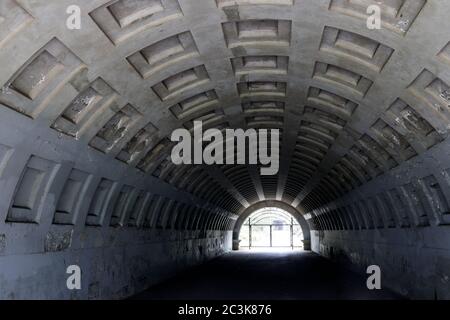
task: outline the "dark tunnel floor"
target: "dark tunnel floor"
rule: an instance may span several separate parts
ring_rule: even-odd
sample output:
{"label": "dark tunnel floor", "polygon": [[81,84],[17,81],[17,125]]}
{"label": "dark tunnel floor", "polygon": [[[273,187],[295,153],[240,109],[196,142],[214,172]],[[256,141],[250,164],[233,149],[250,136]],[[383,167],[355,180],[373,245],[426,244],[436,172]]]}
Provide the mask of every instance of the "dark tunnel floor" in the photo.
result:
{"label": "dark tunnel floor", "polygon": [[133,299],[154,300],[192,300],[201,299],[212,300],[221,299],[228,300],[232,299],[241,300],[255,299],[262,300],[290,300],[313,299],[400,299],[403,298],[386,289],[371,291],[366,288],[366,277],[338,267],[337,265],[314,253],[301,251],[288,252],[234,252],[226,254],[203,265],[189,270],[165,282],[152,287],[146,291],[133,297]]}

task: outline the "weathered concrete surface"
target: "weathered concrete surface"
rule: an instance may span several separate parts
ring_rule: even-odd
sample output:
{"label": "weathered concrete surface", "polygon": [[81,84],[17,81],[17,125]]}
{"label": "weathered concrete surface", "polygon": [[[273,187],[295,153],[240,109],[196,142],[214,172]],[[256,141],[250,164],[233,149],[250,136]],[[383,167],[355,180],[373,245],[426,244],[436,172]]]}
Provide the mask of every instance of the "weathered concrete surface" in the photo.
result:
{"label": "weathered concrete surface", "polygon": [[[447,219],[448,170],[449,145],[447,140],[425,154],[420,155],[348,193],[341,198],[311,212],[308,216],[310,222],[318,216],[324,229],[311,232],[312,250],[343,263],[359,272],[364,272],[367,266],[374,264],[381,266],[385,285],[411,298],[428,299],[450,299],[450,275],[449,236]],[[385,206],[378,204],[379,210],[375,211],[373,199],[385,195]],[[433,188],[429,188],[430,177],[438,177],[433,184]],[[442,191],[442,196],[437,196],[432,190]],[[329,220],[333,216],[333,221]]]}
{"label": "weathered concrete surface", "polygon": [[[89,285],[96,298],[124,296],[128,282],[128,295],[137,289],[128,270],[140,265],[140,257],[157,264],[161,259],[165,270],[178,270],[165,256],[175,254],[187,265],[201,260],[179,253],[191,239],[198,246],[210,233],[224,234],[228,242],[217,253],[232,247],[229,235],[240,213],[262,201],[280,201],[304,215],[311,230],[322,232],[315,248],[327,256],[331,247],[361,267],[369,261],[386,267],[386,284],[413,297],[449,297],[450,289],[447,285],[450,248],[447,233],[450,222],[449,133],[450,71],[450,2],[437,0],[361,1],[327,0],[163,0],[159,1],[111,0],[1,0],[0,13],[0,261],[5,268],[0,270],[0,297],[70,297],[59,289],[61,270],[50,266],[66,266],[75,256],[82,262],[95,255],[99,265],[114,265],[103,279],[90,266],[82,297],[89,297]],[[170,160],[170,134],[175,128],[191,127],[194,120],[204,119],[211,128],[282,128],[280,171],[276,176],[260,176],[256,166],[175,166]],[[368,30],[366,22],[368,5],[380,5],[383,21],[381,30]],[[81,15],[81,30],[67,28],[68,6],[78,5]],[[120,271],[121,285],[109,284],[116,269]],[[130,246],[134,258],[124,261],[123,247]],[[155,255],[146,253],[146,242],[156,245]],[[373,251],[380,241],[386,249]],[[400,255],[392,259],[391,251]]]}
{"label": "weathered concrete surface", "polygon": [[[318,253],[359,273],[364,274],[370,265],[377,265],[381,268],[382,282],[382,287],[391,289],[407,297],[418,299],[450,299],[449,291],[450,281],[449,275],[450,263],[446,247],[444,242],[449,240],[448,233],[437,230],[418,230],[413,233],[402,230],[385,230],[383,231],[369,231],[364,234],[359,234],[345,231],[313,232],[312,240],[313,244],[313,251]],[[444,244],[436,244],[436,239]]]}
{"label": "weathered concrete surface", "polygon": [[[26,254],[0,257],[0,299],[121,299],[144,290],[150,286],[176,274],[186,268],[194,266],[229,251],[231,232],[211,232],[207,238],[199,239],[193,234],[186,233],[179,234],[174,237],[165,232],[158,235],[141,232],[125,232],[119,235],[111,234],[108,242],[101,245],[67,249],[61,248],[61,252]],[[66,271],[69,265],[77,265],[81,268],[82,276],[81,290],[68,290],[66,282],[69,275]]]}

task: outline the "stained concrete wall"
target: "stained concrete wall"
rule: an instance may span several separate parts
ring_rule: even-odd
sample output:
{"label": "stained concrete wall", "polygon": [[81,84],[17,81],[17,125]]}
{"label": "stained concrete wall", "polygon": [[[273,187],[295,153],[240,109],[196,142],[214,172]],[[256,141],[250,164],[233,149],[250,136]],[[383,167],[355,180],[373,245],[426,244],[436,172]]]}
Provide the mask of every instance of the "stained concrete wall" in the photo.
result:
{"label": "stained concrete wall", "polygon": [[431,299],[450,299],[450,245],[449,224],[450,182],[448,158],[449,142],[447,140],[405,163],[394,168],[388,173],[380,176],[367,183],[356,188],[339,199],[312,211],[306,215],[309,222],[313,224],[312,239],[312,250],[364,273],[369,265],[380,265],[382,272],[383,284],[408,297]]}
{"label": "stained concrete wall", "polygon": [[[406,290],[417,296],[447,296],[443,291],[448,274],[432,276],[432,271],[446,270],[448,250],[445,233],[450,222],[450,187],[448,178],[450,77],[449,1],[434,0],[383,1],[305,0],[164,0],[160,1],[72,0],[1,0],[0,13],[0,260],[12,274],[1,275],[9,291],[18,297],[48,297],[53,289],[40,290],[42,278],[53,279],[49,272],[40,278],[36,270],[50,270],[53,257],[79,258],[84,261],[90,254],[101,257],[99,265],[124,259],[123,246],[130,246],[138,259],[165,260],[165,256],[137,253],[141,235],[155,245],[155,251],[170,247],[167,239],[181,233],[206,246],[204,230],[215,230],[227,235],[239,213],[258,201],[277,199],[305,212],[313,230],[323,231],[323,254],[337,251],[361,266],[375,257],[385,266],[392,258],[386,250],[374,252],[378,240],[402,256],[386,277],[394,288],[402,264],[413,266],[404,282],[418,287]],[[280,171],[276,177],[260,177],[255,167],[235,166],[228,167],[176,166],[170,161],[170,134],[175,128],[190,127],[196,119],[207,119],[210,127],[231,128],[282,128]],[[384,21],[381,30],[367,29],[367,5],[380,4]],[[82,29],[70,30],[66,25],[68,6],[76,4],[81,9]],[[116,296],[130,278],[126,263],[117,263],[123,282],[100,297]],[[93,271],[83,288],[111,286]],[[50,282],[59,291],[60,275]],[[33,271],[33,256],[43,265]],[[109,239],[120,237],[122,248]],[[180,250],[184,241],[173,246]],[[201,258],[184,259],[193,263]],[[431,268],[428,257],[435,261]]]}
{"label": "stained concrete wall", "polygon": [[[18,117],[4,108],[0,108],[0,207],[0,299],[45,298],[83,299],[122,298],[138,292],[186,267],[197,264],[224,252],[231,247],[231,232],[229,228],[233,215],[207,201],[197,192],[197,196],[150,175],[130,167],[93,149],[81,145],[78,140],[66,137],[51,131],[39,129],[29,117]],[[73,264],[79,265],[83,271],[81,291],[68,291],[66,285],[66,267]],[[96,195],[104,180],[110,181],[103,201]],[[198,186],[195,180],[187,181]],[[79,188],[67,188],[72,184]]]}
{"label": "stained concrete wall", "polygon": [[[44,242],[40,243],[42,249],[31,254],[20,254],[0,256],[0,299],[116,299],[125,298],[144,290],[150,286],[163,280],[186,268],[202,263],[223,253],[230,250],[231,238],[231,232],[212,231],[207,233],[206,237],[202,237],[196,232],[177,232],[159,231],[155,232],[141,231],[129,231],[111,232],[104,234],[94,232],[83,232],[74,239],[69,236],[64,239],[60,238],[60,242],[73,243],[70,249],[52,252],[48,252],[49,248],[44,248]],[[81,290],[68,290],[66,282],[69,275],[66,271],[69,265],[78,265],[82,270],[82,279]]]}
{"label": "stained concrete wall", "polygon": [[[448,233],[444,231],[420,230],[413,232],[402,230],[387,230],[383,232],[369,231],[363,234],[357,234],[350,232],[330,231],[326,232],[318,231],[313,232],[313,251],[318,253],[360,273],[365,273],[369,265],[377,265],[381,268],[382,286],[393,290],[409,298],[416,299],[450,299],[449,289],[450,283],[449,273],[450,267],[450,258],[448,254],[448,244],[450,240]],[[439,239],[440,245],[436,245],[433,239]]]}

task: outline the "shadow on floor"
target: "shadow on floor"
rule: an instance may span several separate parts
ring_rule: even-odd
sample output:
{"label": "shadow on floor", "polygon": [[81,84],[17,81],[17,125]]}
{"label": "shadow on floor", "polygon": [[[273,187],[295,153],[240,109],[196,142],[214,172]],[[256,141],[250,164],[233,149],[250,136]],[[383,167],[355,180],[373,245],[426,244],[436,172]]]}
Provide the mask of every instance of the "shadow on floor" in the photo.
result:
{"label": "shadow on floor", "polygon": [[301,251],[261,252],[240,251],[228,253],[205,264],[187,271],[167,281],[152,287],[146,291],[131,298],[133,299],[146,300],[195,300],[199,299],[210,300],[294,300],[329,299],[402,299],[402,297],[386,289],[371,291],[366,288],[366,277],[339,267],[332,262],[312,252]]}

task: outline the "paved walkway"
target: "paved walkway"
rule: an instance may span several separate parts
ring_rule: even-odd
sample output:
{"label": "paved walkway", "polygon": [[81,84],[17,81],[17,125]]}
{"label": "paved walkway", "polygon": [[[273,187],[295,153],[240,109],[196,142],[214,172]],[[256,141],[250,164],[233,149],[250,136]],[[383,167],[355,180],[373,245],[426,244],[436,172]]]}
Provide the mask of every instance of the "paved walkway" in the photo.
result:
{"label": "paved walkway", "polygon": [[134,297],[136,299],[172,299],[180,300],[191,299],[231,299],[235,300],[248,299],[266,300],[287,299],[291,300],[304,299],[395,299],[400,298],[388,290],[370,291],[366,288],[366,277],[338,267],[333,263],[322,257],[311,252],[297,251],[289,251],[277,253],[271,252],[232,252],[211,261],[201,266],[189,270]]}

